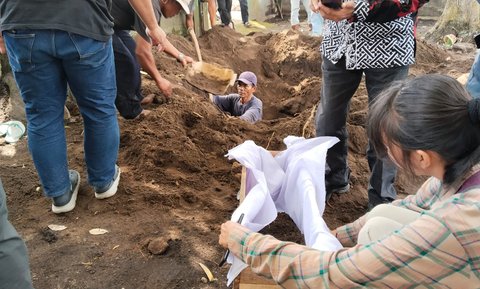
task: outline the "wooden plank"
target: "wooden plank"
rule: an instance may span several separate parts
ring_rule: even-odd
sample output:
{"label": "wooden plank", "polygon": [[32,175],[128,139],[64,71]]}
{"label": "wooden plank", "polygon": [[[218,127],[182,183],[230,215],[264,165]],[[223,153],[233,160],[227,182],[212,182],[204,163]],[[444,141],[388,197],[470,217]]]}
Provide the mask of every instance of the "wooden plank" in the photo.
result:
{"label": "wooden plank", "polygon": [[237,289],[277,289],[277,288],[281,289],[282,288],[276,285],[272,285],[258,284],[240,284],[239,288]]}
{"label": "wooden plank", "polygon": [[273,280],[262,277],[252,272],[250,268],[245,268],[237,278],[239,280],[234,283],[233,289],[258,289],[262,288],[269,289],[280,289],[281,287],[277,285]]}
{"label": "wooden plank", "polygon": [[246,184],[246,169],[243,165],[242,167],[241,178],[241,183],[239,193],[239,200],[241,204],[245,198]]}

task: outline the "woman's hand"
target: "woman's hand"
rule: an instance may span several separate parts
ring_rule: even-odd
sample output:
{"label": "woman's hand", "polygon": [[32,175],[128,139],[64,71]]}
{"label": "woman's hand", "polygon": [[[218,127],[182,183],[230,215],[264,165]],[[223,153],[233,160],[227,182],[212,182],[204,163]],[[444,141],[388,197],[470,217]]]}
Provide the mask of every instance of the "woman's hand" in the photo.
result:
{"label": "woman's hand", "polygon": [[221,232],[219,236],[219,244],[223,247],[228,249],[228,242],[230,235],[231,231],[236,227],[241,227],[243,226],[235,222],[229,221],[227,221],[221,225]]}

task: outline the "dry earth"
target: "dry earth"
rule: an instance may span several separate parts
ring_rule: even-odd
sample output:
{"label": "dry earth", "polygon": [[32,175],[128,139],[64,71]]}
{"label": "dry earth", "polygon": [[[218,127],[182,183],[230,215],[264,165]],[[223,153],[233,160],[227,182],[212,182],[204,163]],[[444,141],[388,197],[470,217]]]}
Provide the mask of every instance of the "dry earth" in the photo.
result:
{"label": "dry earth", "polygon": [[[264,103],[264,120],[254,125],[222,115],[207,99],[205,93],[191,86],[184,80],[186,71],[172,59],[161,54],[156,55],[158,66],[164,76],[175,84],[174,95],[170,101],[165,101],[151,79],[144,77],[143,88],[145,95],[154,93],[159,101],[147,107],[154,112],[146,119],[127,121],[120,118],[121,140],[118,163],[123,171],[119,191],[115,197],[102,201],[95,199],[92,190],[85,181],[86,173],[83,155],[82,123],[74,104],[68,104],[73,116],[66,126],[70,167],[79,170],[83,178],[76,207],[73,212],[58,216],[50,212],[50,201],[44,197],[24,139],[15,145],[0,144],[0,174],[7,192],[11,220],[26,241],[29,250],[34,286],[39,289],[64,288],[225,288],[227,266],[220,268],[216,265],[224,252],[217,242],[220,224],[228,219],[238,204],[236,197],[239,186],[240,167],[223,156],[229,149],[249,139],[271,150],[283,150],[282,139],[289,135],[310,137],[314,135],[312,116],[319,97],[322,80],[318,48],[321,40],[287,30],[276,33],[255,33],[245,36],[226,28],[216,27],[199,39],[205,61],[231,68],[237,73],[247,70],[255,72],[260,80],[257,94]],[[369,173],[365,155],[367,141],[364,127],[367,110],[366,91],[363,84],[352,100],[348,119],[349,141],[349,162],[352,170],[350,194],[333,197],[325,215],[326,221],[332,228],[355,219],[366,211],[366,187]],[[468,71],[473,59],[473,50],[461,53],[446,51],[436,46],[419,41],[417,53],[417,63],[411,69],[411,75],[430,73],[442,73],[456,77]],[[288,217],[283,214],[264,231],[279,238],[302,242],[302,237]],[[172,43],[188,55],[195,55],[192,43],[185,38],[172,36]],[[200,281],[204,275],[197,262],[202,262],[211,268],[218,281],[206,284]],[[401,176],[396,184],[401,194],[413,192],[415,184]],[[104,235],[95,236],[88,234],[91,228],[103,228],[110,231]],[[68,226],[66,230],[55,232],[47,228],[50,223]],[[165,251],[160,254],[151,254],[154,250]]]}

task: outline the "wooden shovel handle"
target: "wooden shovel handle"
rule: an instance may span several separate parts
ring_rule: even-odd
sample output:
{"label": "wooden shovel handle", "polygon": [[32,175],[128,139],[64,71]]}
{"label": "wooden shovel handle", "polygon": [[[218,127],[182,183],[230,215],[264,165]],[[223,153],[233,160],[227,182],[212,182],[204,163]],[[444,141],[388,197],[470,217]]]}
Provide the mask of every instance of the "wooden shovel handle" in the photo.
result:
{"label": "wooden shovel handle", "polygon": [[202,58],[198,42],[196,35],[193,29],[189,29],[189,33],[192,38],[192,39],[194,43],[195,47],[199,62],[202,62]]}

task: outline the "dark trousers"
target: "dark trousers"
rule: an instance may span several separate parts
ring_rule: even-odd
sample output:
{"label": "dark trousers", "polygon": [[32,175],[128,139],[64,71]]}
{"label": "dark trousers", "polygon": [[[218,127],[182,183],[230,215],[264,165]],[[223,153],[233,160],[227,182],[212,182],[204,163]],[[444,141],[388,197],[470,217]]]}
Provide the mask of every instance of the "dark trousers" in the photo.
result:
{"label": "dark trousers", "polygon": [[116,72],[117,94],[115,104],[121,116],[127,119],[133,119],[143,111],[140,103],[142,99],[141,90],[141,83],[140,66],[136,57],[136,43],[127,30],[115,30],[112,37]]}
{"label": "dark trousers", "polygon": [[221,21],[223,25],[229,25],[231,21],[231,14],[232,0],[219,0],[217,1],[218,5],[218,10],[220,15]]}
{"label": "dark trousers", "polygon": [[239,0],[241,12],[241,15],[243,24],[247,23],[249,21],[248,4],[247,0]]}
{"label": "dark trousers", "polygon": [[6,196],[0,179],[0,289],[23,288],[28,289],[32,288],[31,278],[26,245],[8,220],[8,214],[6,204]]}
{"label": "dark trousers", "polygon": [[[408,66],[389,68],[380,68],[357,70],[347,70],[344,57],[336,64],[323,57],[322,68],[323,80],[321,97],[316,116],[316,136],[336,136],[341,141],[327,151],[327,164],[330,170],[327,174],[325,179],[326,187],[338,188],[348,184],[350,171],[347,164],[348,134],[346,127],[346,120],[350,101],[362,79],[364,73],[368,95],[368,102],[371,103],[379,93],[395,80],[405,79],[408,74]],[[390,201],[396,198],[396,192],[393,185],[396,174],[396,168],[390,160],[377,159],[375,152],[369,143],[367,150],[367,158],[371,173],[368,189],[369,207],[372,208],[376,205]]]}

